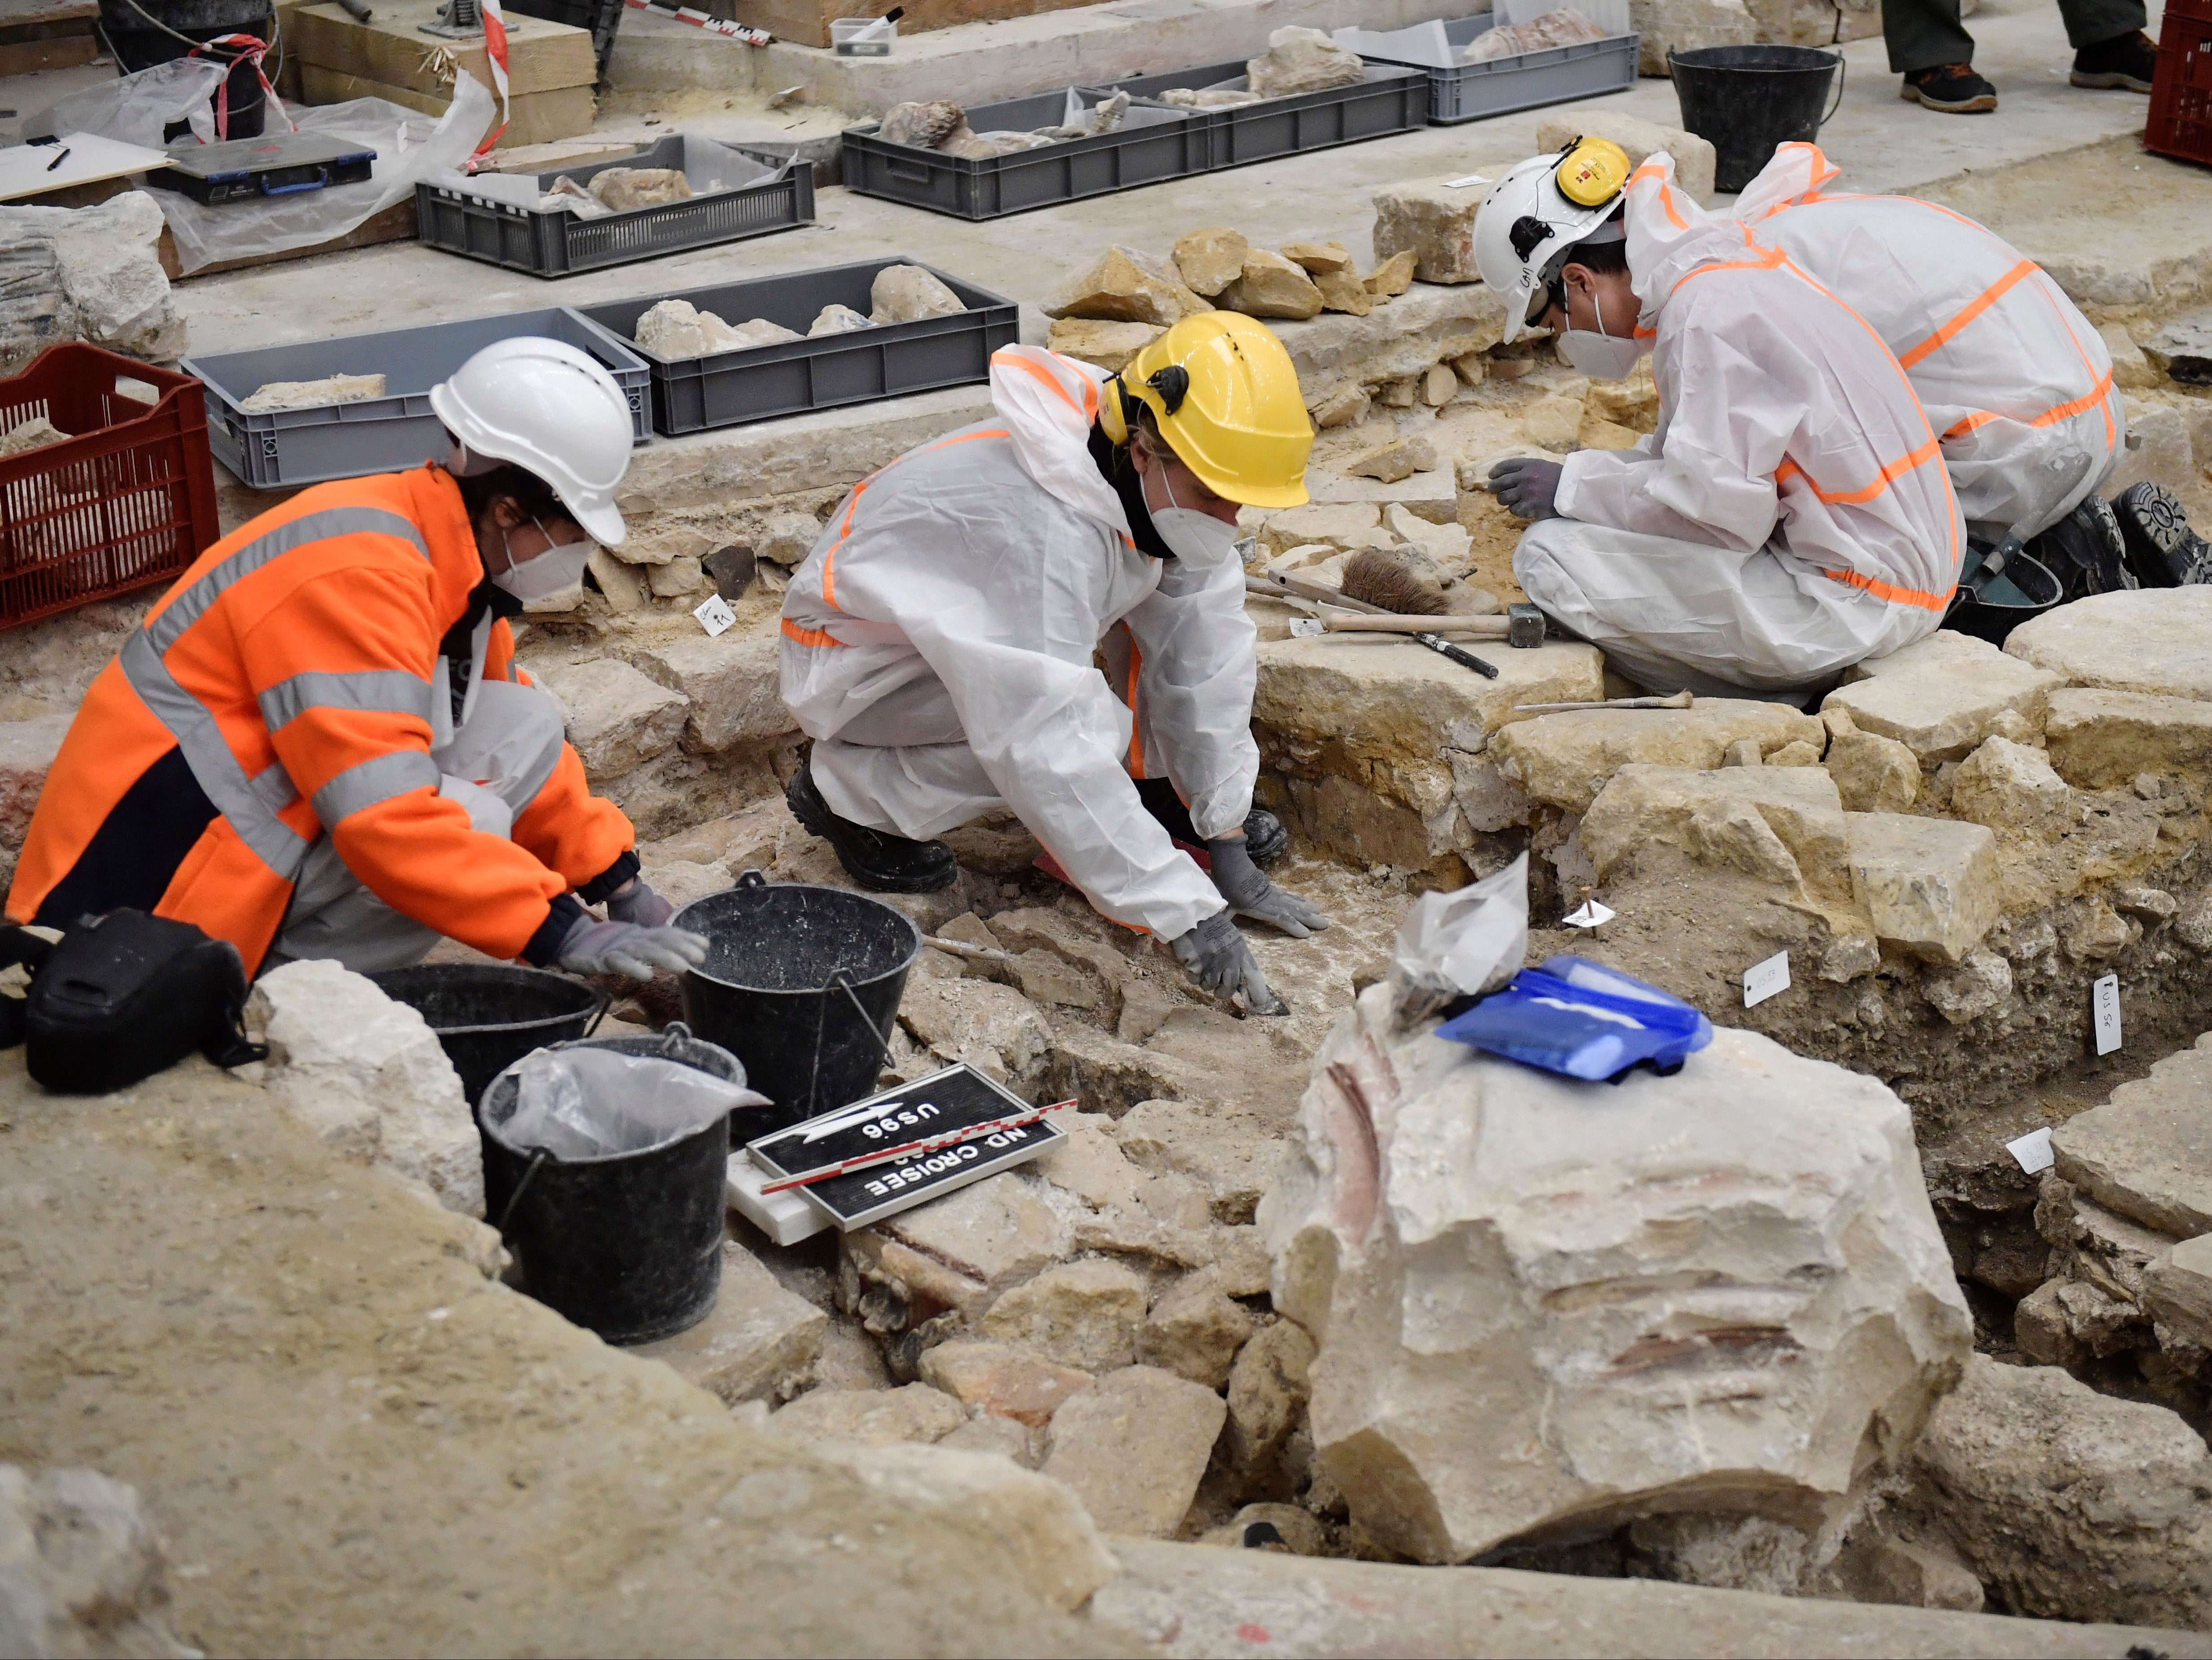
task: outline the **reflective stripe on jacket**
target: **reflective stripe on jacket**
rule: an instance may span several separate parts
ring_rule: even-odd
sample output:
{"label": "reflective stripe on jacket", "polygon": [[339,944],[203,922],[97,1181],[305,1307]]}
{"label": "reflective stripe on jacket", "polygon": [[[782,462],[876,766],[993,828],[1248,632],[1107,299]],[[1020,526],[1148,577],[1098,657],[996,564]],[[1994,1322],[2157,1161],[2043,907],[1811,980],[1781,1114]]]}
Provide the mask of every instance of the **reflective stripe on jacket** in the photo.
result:
{"label": "reflective stripe on jacket", "polygon": [[[313,487],[214,544],[190,568],[92,685],[48,775],[17,868],[7,915],[58,926],[126,903],[191,922],[236,945],[252,971],[276,933],[308,848],[325,831],[349,869],[395,910],[499,958],[521,956],[563,894],[611,870],[632,846],[633,830],[619,808],[590,795],[578,757],[568,747],[508,840],[474,831],[461,805],[440,797],[430,703],[443,635],[463,617],[483,569],[457,483],[442,468],[428,467]],[[512,679],[512,637],[503,621],[494,626],[484,673]]]}

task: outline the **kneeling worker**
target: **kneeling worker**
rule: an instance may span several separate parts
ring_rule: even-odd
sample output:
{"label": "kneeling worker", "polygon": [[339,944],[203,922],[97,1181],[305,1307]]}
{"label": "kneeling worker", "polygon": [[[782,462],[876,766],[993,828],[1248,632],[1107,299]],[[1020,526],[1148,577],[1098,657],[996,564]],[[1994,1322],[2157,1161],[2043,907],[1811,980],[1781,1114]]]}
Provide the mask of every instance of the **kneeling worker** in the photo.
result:
{"label": "kneeling worker", "polygon": [[[8,902],[9,918],[61,927],[125,906],[189,922],[237,946],[250,972],[300,958],[332,958],[364,973],[413,964],[445,934],[500,958],[641,977],[704,960],[704,942],[666,926],[671,909],[639,879],[632,827],[618,807],[590,794],[556,705],[515,672],[507,617],[579,579],[591,541],[618,545],[626,529],[612,500],[630,459],[631,414],[606,370],[571,345],[526,337],[486,347],[430,396],[456,447],[445,464],[311,487],[203,552],[92,685],[64,740],[36,808]],[[604,900],[609,921],[584,909]]]}
{"label": "kneeling worker", "polygon": [[[862,885],[885,891],[933,891],[957,879],[952,853],[935,837],[998,807],[1010,807],[1099,911],[1164,939],[1195,979],[1263,1012],[1278,1006],[1232,917],[1253,915],[1298,937],[1328,924],[1314,906],[1272,885],[1244,839],[1258,758],[1249,727],[1257,662],[1235,525],[1238,505],[1298,505],[1312,434],[1288,353],[1266,327],[1235,313],[1214,312],[1184,319],[1140,352],[1118,376],[1034,347],[1001,349],[990,370],[996,417],[910,453],[854,489],[789,586],[783,607],[782,696],[813,747],[787,792],[792,811]],[[1131,772],[1133,733],[1164,767],[1211,858],[1211,880],[1146,808]],[[1093,664],[1103,636],[1122,622],[1132,637],[1139,721]]]}
{"label": "kneeling worker", "polygon": [[1662,406],[1658,431],[1627,451],[1582,450],[1561,462],[1517,457],[1492,471],[1500,501],[1535,524],[1520,539],[1514,573],[1531,599],[1568,630],[1595,644],[1630,678],[1661,690],[1785,691],[1814,688],[1850,665],[1899,649],[1938,628],[1958,581],[1966,530],[1936,434],[1897,359],[1862,317],[1735,219],[1708,216],[1674,190],[1672,158],[1655,155],[1631,175],[1625,154],[1607,140],[1583,140],[1565,153],[1518,164],[1479,209],[1474,240],[1484,280],[1507,297],[1506,339],[1549,319],[1562,325],[1560,356],[1587,374],[1618,379],[1650,348]]}

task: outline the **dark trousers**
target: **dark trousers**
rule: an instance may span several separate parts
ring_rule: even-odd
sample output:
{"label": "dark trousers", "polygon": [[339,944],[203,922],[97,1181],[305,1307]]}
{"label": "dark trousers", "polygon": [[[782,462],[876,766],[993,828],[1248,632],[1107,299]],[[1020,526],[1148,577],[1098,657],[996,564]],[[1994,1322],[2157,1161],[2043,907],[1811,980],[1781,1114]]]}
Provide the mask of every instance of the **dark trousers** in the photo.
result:
{"label": "dark trousers", "polygon": [[[1948,64],[1972,62],[1975,42],[1960,21],[1959,0],[1883,0],[1884,33],[1892,72],[1909,74]],[[2142,0],[2057,0],[2070,45],[2077,50],[2145,28],[2148,15]]]}

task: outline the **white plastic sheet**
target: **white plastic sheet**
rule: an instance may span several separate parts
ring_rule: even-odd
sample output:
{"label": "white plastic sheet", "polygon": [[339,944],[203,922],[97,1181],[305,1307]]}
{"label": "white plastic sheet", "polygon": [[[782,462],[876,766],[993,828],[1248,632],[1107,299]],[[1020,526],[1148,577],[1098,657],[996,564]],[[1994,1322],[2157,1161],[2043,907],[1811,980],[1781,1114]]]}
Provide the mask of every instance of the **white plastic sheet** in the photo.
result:
{"label": "white plastic sheet", "polygon": [[465,162],[495,119],[493,94],[471,76],[460,75],[451,106],[434,124],[422,113],[377,98],[290,111],[300,130],[338,137],[377,151],[368,181],[246,203],[204,205],[175,192],[157,193],[185,275],[216,263],[309,247],[344,235],[372,217],[411,196],[417,181],[433,171],[457,169]]}
{"label": "white plastic sheet", "polygon": [[544,1148],[558,1159],[569,1161],[647,1151],[693,1135],[738,1107],[766,1104],[766,1097],[674,1061],[589,1048],[535,1050],[503,1074],[516,1078],[517,1109],[504,1122],[490,1125],[497,1138],[520,1152]]}
{"label": "white plastic sheet", "polygon": [[1395,976],[1399,982],[1401,1020],[1407,1022],[1459,996],[1486,994],[1508,984],[1523,966],[1528,944],[1527,855],[1525,852],[1504,868],[1456,891],[1423,894],[1401,922],[1394,948]]}
{"label": "white plastic sheet", "polygon": [[26,119],[21,129],[26,140],[87,132],[156,150],[164,149],[166,128],[179,121],[191,121],[196,137],[206,143],[213,138],[213,117],[209,104],[230,70],[228,63],[208,58],[179,58],[126,75],[65,97]]}

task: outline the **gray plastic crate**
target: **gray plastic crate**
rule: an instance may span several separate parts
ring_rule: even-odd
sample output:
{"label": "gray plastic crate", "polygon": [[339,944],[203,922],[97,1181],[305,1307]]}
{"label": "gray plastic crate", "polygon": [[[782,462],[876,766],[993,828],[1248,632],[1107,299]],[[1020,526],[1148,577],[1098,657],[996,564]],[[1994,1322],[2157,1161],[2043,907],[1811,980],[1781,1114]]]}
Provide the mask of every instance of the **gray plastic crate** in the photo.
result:
{"label": "gray plastic crate", "polygon": [[992,352],[1019,337],[1016,303],[924,265],[959,297],[968,309],[951,314],[683,360],[663,359],[635,344],[634,332],[643,313],[659,301],[680,298],[734,325],[761,317],[804,334],[821,309],[834,303],[867,314],[872,282],[887,266],[922,262],[890,258],[578,308],[579,319],[650,364],[655,428],[670,436],[987,380]]}
{"label": "gray plastic crate", "polygon": [[[524,336],[547,336],[585,350],[608,368],[630,404],[635,442],[649,437],[650,372],[644,359],[623,342],[610,338],[568,308],[546,309],[185,359],[179,366],[205,384],[209,441],[214,457],[241,480],[257,489],[291,488],[327,480],[406,469],[449,453],[443,428],[430,408],[428,392],[479,350],[499,340]],[[240,405],[264,384],[375,373],[386,376],[386,396],[346,404],[249,415]]]}
{"label": "gray plastic crate", "polygon": [[726,157],[776,169],[774,176],[757,184],[592,220],[561,210],[520,206],[460,188],[424,182],[416,186],[419,240],[443,250],[542,277],[555,277],[775,233],[813,222],[814,189],[811,165],[784,155],[672,134],[632,155],[542,173],[534,180],[542,192],[564,175],[582,185],[604,169],[618,167],[680,168],[697,188],[719,176]]}
{"label": "gray plastic crate", "polygon": [[[1311,93],[1297,94],[1232,108],[1192,110],[1193,120],[1207,135],[1206,171],[1245,165],[1419,129],[1428,120],[1429,93],[1425,70],[1370,62],[1362,82]],[[1127,79],[1093,90],[1098,96],[1125,89],[1139,99],[1155,103],[1169,89],[1243,86],[1247,61],[1239,60]]]}
{"label": "gray plastic crate", "polygon": [[[1207,171],[1210,138],[1204,123],[1187,118],[1060,143],[1000,157],[965,158],[884,141],[874,122],[847,129],[842,137],[842,181],[852,191],[978,222]],[[1030,131],[1060,123],[1068,88],[1052,92],[969,107],[966,112],[972,131]],[[1079,100],[1088,108],[1109,94],[1076,88]]]}
{"label": "gray plastic crate", "polygon": [[[1637,79],[1641,34],[1629,33],[1447,68],[1426,67],[1430,92],[1429,120],[1434,125],[1450,125],[1601,95],[1632,86]],[[1446,22],[1443,27],[1455,57],[1494,25],[1493,13]],[[1394,61],[1371,52],[1363,54],[1370,62]]]}

